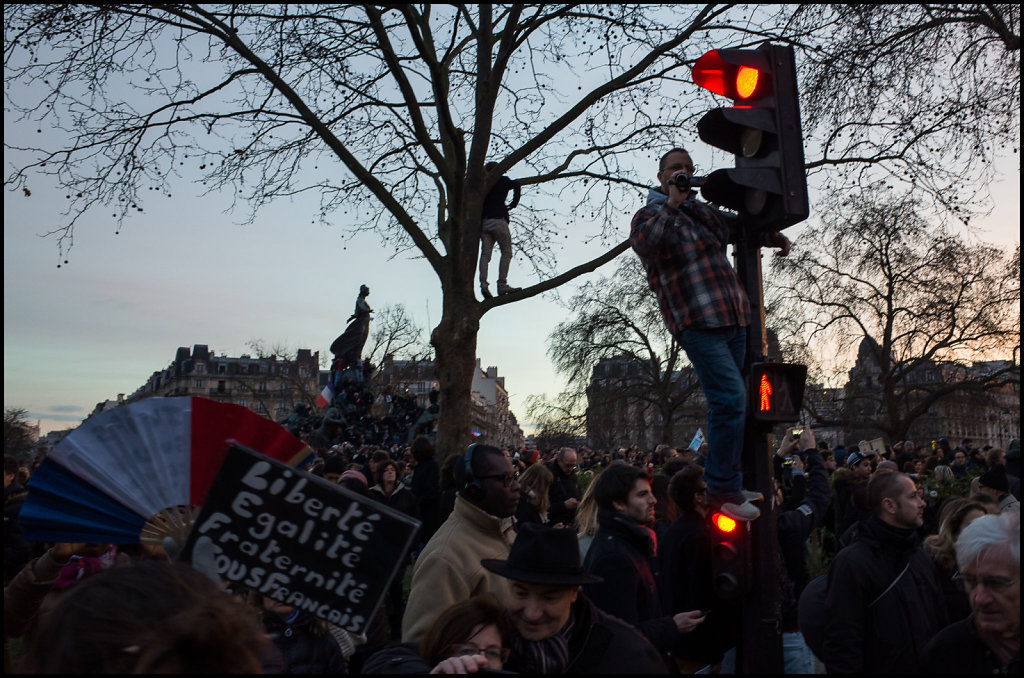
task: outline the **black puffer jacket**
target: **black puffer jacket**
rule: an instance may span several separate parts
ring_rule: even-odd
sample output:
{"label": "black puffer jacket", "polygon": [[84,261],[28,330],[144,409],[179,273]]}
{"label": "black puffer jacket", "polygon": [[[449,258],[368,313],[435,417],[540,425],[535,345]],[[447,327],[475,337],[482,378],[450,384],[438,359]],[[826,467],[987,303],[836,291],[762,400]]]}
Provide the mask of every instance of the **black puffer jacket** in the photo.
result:
{"label": "black puffer jacket", "polygon": [[917,671],[925,644],[948,624],[942,590],[931,558],[919,547],[917,531],[895,528],[873,516],[862,523],[855,542],[837,554],[829,570],[825,609],[825,631],[823,657],[828,673],[913,673]]}
{"label": "black puffer jacket", "polygon": [[[263,618],[265,628],[280,653],[283,664],[279,673],[286,674],[347,674],[347,666],[340,647],[332,635],[324,629],[322,634],[313,630],[314,618],[305,612],[299,612],[298,616],[290,623],[286,622],[277,614],[265,612]],[[264,673],[274,673],[279,667],[264,664]]]}
{"label": "black puffer jacket", "polygon": [[603,582],[584,585],[583,590],[598,608],[635,626],[663,653],[675,648],[681,636],[671,616],[663,611],[657,580],[657,563],[654,559],[656,544],[654,534],[631,519],[616,513],[601,511],[598,516],[599,528],[588,551],[584,565],[587,573],[603,577]]}

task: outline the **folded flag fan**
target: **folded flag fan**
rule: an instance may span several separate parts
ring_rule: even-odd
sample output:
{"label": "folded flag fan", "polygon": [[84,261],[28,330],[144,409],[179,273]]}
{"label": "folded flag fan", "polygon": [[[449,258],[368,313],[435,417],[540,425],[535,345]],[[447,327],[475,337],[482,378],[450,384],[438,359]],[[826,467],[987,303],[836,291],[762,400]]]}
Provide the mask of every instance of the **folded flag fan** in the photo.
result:
{"label": "folded flag fan", "polygon": [[33,473],[19,518],[26,540],[41,542],[106,543],[160,543],[166,535],[183,543],[233,442],[295,467],[312,458],[313,450],[278,424],[241,406],[193,397],[157,397],[116,408],[90,418],[59,443]]}

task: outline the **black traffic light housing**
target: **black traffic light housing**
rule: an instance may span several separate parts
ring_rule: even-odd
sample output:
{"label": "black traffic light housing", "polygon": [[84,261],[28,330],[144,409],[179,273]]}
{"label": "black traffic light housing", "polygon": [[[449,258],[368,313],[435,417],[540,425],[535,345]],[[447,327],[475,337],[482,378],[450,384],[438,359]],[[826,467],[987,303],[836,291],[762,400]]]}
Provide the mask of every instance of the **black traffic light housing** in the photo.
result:
{"label": "black traffic light housing", "polygon": [[717,511],[712,513],[710,520],[712,590],[719,599],[727,601],[736,600],[749,590],[751,580],[748,541],[749,522],[736,521],[722,513]]}
{"label": "black traffic light housing", "polygon": [[705,199],[741,213],[745,224],[761,230],[779,230],[807,219],[809,210],[794,55],[793,47],[765,44],[756,49],[732,49],[714,50],[703,55],[693,66],[694,81],[698,86],[734,100],[739,105],[729,108],[716,108],[706,113],[696,126],[701,140],[736,155],[735,168],[716,170],[709,175],[700,192]]}
{"label": "black traffic light housing", "polygon": [[765,423],[790,423],[799,421],[806,381],[807,369],[806,365],[772,362],[752,363],[749,371],[747,388],[748,398],[748,415],[753,421]]}

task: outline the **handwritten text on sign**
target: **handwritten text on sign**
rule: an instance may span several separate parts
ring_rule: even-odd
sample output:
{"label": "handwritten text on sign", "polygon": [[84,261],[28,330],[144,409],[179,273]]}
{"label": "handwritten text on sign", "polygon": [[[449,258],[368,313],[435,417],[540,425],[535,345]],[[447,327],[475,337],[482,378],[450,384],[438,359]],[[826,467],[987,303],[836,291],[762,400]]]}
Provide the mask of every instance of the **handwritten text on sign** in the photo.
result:
{"label": "handwritten text on sign", "polygon": [[224,579],[314,615],[351,632],[362,633],[385,592],[420,523],[377,502],[238,446],[231,449],[216,479],[189,540],[188,553],[198,536],[209,536],[219,548],[216,558],[218,574]]}

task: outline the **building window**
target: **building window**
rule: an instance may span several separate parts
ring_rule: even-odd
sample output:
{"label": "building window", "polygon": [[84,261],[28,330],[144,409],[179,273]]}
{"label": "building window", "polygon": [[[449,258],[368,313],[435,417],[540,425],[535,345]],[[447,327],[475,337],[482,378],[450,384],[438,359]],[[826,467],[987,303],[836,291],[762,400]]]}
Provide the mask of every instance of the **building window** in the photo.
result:
{"label": "building window", "polygon": [[205,388],[205,381],[201,379],[197,379],[194,383],[194,388],[201,389]]}
{"label": "building window", "polygon": [[266,392],[267,390],[267,384],[264,380],[259,383],[259,391],[262,392]]}
{"label": "building window", "polygon": [[242,399],[237,400],[237,404],[241,406],[246,407],[248,406],[247,401],[248,400]]}
{"label": "building window", "polygon": [[197,374],[201,374],[205,373],[205,367],[206,367],[205,363],[199,362],[194,364],[194,369]]}
{"label": "building window", "polygon": [[225,363],[218,363],[218,374],[226,374],[227,372],[227,364]]}
{"label": "building window", "polygon": [[263,402],[262,401],[257,404],[256,408],[256,412],[259,414],[266,415],[267,411],[265,406]]}

